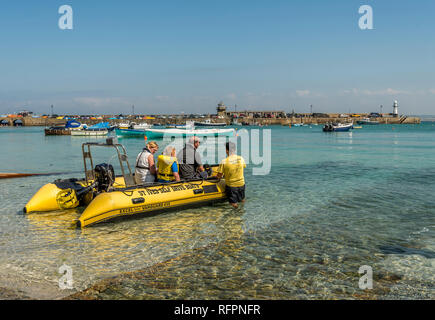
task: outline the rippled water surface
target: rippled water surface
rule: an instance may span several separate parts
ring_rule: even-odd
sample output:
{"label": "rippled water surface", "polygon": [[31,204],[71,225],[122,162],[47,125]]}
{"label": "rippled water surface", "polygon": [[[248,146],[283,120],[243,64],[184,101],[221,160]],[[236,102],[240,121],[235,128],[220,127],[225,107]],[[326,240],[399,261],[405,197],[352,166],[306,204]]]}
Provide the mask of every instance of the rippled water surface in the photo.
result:
{"label": "rippled water surface", "polygon": [[[81,144],[86,141],[104,141],[104,139],[63,136],[45,137],[41,127],[0,128],[0,172],[57,173],[53,175],[0,180],[0,287],[12,290],[19,296],[37,298],[60,298],[76,293],[74,297],[115,298],[193,298],[330,299],[334,298],[419,299],[433,299],[435,278],[435,127],[431,122],[418,125],[387,125],[369,126],[346,133],[323,133],[320,126],[290,128],[277,126],[265,128],[272,130],[272,165],[270,175],[252,176],[252,164],[246,169],[247,201],[244,207],[234,210],[225,204],[176,211],[155,216],[105,223],[81,230],[73,227],[73,221],[80,216],[80,209],[39,214],[21,214],[22,208],[39,187],[58,178],[83,177]],[[373,268],[374,286],[372,290],[359,290],[359,268],[365,264]],[[73,290],[59,290],[59,267],[64,264],[73,268]],[[132,160],[142,148],[143,139],[121,139]],[[112,153],[96,152],[102,162],[117,163]],[[160,141],[161,150],[165,143]]]}

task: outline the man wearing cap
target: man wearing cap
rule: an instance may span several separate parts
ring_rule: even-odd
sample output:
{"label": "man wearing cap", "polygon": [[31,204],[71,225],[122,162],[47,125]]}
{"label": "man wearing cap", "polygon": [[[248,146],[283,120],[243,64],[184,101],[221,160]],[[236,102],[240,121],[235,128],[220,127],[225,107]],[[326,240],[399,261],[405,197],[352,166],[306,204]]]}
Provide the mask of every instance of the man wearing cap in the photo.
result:
{"label": "man wearing cap", "polygon": [[198,179],[205,179],[208,177],[207,173],[204,169],[202,162],[201,157],[197,149],[200,144],[200,139],[194,136],[189,138],[189,142],[185,144],[184,148],[177,154],[177,158],[179,162],[179,166],[180,178],[185,180]]}

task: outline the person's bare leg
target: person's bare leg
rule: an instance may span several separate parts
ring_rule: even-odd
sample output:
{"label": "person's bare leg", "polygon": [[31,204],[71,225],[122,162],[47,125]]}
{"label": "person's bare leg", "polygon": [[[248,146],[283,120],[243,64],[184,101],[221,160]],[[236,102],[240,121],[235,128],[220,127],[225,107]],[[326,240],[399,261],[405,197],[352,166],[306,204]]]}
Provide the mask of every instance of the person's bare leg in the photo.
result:
{"label": "person's bare leg", "polygon": [[238,204],[236,203],[231,203],[232,207],[234,208],[238,208]]}

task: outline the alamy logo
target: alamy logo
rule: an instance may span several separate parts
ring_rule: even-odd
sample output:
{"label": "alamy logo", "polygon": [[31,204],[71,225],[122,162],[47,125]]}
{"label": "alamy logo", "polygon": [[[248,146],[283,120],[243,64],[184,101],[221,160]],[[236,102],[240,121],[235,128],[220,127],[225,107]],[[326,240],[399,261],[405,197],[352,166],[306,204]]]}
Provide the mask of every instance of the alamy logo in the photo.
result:
{"label": "alamy logo", "polygon": [[65,30],[67,29],[72,30],[73,28],[73,10],[71,6],[67,5],[61,5],[63,6],[59,7],[58,13],[63,15],[59,18],[58,25],[61,30]]}
{"label": "alamy logo", "polygon": [[361,30],[372,30],[373,28],[373,10],[371,6],[367,5],[361,5],[359,9],[359,14],[363,14],[360,18],[358,23]]}
{"label": "alamy logo", "polygon": [[62,274],[62,277],[58,280],[59,288],[63,290],[66,289],[73,289],[73,283],[72,268],[69,266],[65,264],[64,264],[58,269],[59,274]]}
{"label": "alamy logo", "polygon": [[[265,129],[261,130],[257,129],[248,130],[244,129],[236,130],[236,135],[230,137],[220,136],[216,137],[212,136],[205,137],[200,134],[195,136],[201,141],[201,146],[197,151],[200,155],[203,163],[218,164],[227,157],[225,146],[226,142],[232,142],[236,145],[236,149],[243,158],[246,164],[252,164],[252,175],[268,175],[271,170],[272,159],[271,140],[271,129]],[[162,137],[164,142],[169,142],[169,145],[175,148],[178,153],[184,146],[192,137],[191,135],[184,138],[175,138],[170,134],[166,134]],[[193,152],[187,153],[185,163],[190,164],[194,164],[194,156]]]}
{"label": "alamy logo", "polygon": [[359,282],[359,288],[363,290],[368,289],[373,289],[373,271],[372,267],[365,265],[364,265],[360,267],[358,272],[359,274],[363,274],[364,275],[360,277]]}

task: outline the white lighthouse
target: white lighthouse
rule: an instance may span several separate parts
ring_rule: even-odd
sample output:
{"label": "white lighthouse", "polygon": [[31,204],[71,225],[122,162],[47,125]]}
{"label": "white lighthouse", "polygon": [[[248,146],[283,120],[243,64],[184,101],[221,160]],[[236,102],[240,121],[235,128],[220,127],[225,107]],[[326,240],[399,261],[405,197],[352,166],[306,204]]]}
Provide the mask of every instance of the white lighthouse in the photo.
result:
{"label": "white lighthouse", "polygon": [[398,117],[398,102],[399,101],[395,100],[393,106],[393,117]]}

